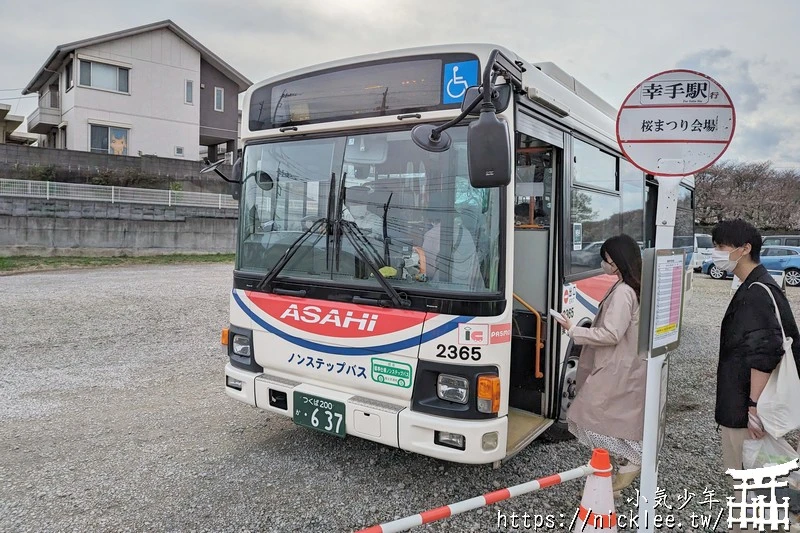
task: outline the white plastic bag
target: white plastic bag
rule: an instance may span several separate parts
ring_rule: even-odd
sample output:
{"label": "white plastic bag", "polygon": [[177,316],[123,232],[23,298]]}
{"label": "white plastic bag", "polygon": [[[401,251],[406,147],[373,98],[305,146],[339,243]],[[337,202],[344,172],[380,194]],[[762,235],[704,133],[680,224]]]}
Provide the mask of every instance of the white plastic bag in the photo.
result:
{"label": "white plastic bag", "polygon": [[778,307],[771,290],[766,285],[757,282],[750,285],[761,285],[769,294],[775,307],[776,316],[781,327],[784,354],[781,361],[771,374],[766,386],[758,399],[757,412],[766,432],[776,438],[782,437],[787,433],[800,427],[800,381],[792,349],[793,338],[787,338],[782,323]]}
{"label": "white plastic bag", "polygon": [[743,442],[743,465],[745,469],[759,468],[769,464],[783,464],[798,458],[798,454],[785,439],[781,438],[777,439],[766,433],[761,439],[748,439]]}

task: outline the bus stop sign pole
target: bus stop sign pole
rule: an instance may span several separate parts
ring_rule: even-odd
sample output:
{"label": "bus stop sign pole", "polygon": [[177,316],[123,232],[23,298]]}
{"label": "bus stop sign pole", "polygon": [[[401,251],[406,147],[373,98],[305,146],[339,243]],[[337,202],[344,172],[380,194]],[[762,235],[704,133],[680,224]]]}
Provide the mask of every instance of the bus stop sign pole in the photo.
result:
{"label": "bus stop sign pole", "polygon": [[640,533],[652,532],[654,525],[654,509],[659,464],[658,459],[664,440],[665,432],[669,353],[679,347],[683,310],[685,251],[681,249],[646,249],[643,255],[643,267],[639,338],[639,355],[647,358],[647,375],[645,404],[642,466],[638,508]]}
{"label": "bus stop sign pole", "polygon": [[685,251],[673,248],[673,241],[678,192],[682,179],[702,171],[716,162],[728,148],[735,130],[736,116],[732,100],[720,83],[703,73],[684,69],[675,69],[661,72],[649,77],[634,87],[625,99],[617,114],[616,127],[617,142],[627,159],[639,169],[659,179],[655,249],[644,250],[639,339],[639,357],[647,357],[647,371],[640,498],[638,502],[640,533],[652,533],[654,504],[657,485],[658,457],[664,438],[669,353],[677,348],[680,339],[685,277]]}

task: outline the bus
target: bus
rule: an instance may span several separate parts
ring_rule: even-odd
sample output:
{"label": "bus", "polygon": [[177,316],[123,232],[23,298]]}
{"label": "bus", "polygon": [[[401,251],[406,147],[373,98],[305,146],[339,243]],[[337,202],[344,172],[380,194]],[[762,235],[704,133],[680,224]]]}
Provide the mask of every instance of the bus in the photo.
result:
{"label": "bus", "polygon": [[[616,109],[553,63],[531,63],[500,46],[459,44],[399,50],[340,60],[283,74],[252,85],[244,96],[241,133],[243,148],[229,178],[240,207],[229,321],[220,340],[228,347],[224,389],[229,397],[334,437],[356,437],[447,461],[498,466],[543,434],[553,439],[570,438],[565,415],[575,394],[575,375],[579,351],[547,313],[552,307],[582,326],[590,325],[615,278],[602,274],[598,243],[624,231],[646,248],[655,246],[657,209],[660,185],[625,159],[615,140]],[[690,177],[681,185],[679,216],[657,222],[680,237],[693,235],[693,184]]]}

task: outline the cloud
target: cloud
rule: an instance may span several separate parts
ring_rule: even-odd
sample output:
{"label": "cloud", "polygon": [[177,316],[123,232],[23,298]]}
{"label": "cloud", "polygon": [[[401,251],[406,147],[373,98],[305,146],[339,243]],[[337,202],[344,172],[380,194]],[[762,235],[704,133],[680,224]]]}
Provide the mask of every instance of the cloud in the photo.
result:
{"label": "cloud", "polygon": [[789,89],[786,97],[789,105],[794,106],[800,106],[800,85],[794,85]]}
{"label": "cloud", "polygon": [[[254,82],[300,68],[342,58],[401,48],[449,43],[496,42],[532,62],[553,61],[613,105],[619,105],[633,86],[648,76],[676,65],[707,73],[721,83],[731,95],[737,110],[737,133],[730,151],[732,157],[782,158],[800,166],[800,118],[789,112],[800,104],[800,82],[795,65],[800,36],[795,27],[800,13],[798,0],[771,0],[769,10],[753,10],[751,0],[726,0],[724,11],[710,3],[682,0],[640,8],[633,0],[579,1],[535,4],[524,0],[493,0],[491,25],[486,23],[485,6],[477,0],[349,0],[345,1],[315,0],[251,0],[223,6],[218,0],[145,0],[108,7],[107,0],[72,0],[68,2],[48,2],[45,11],[34,2],[4,2],[3,17],[13,21],[0,36],[0,47],[15,52],[4,58],[2,88],[24,87],[56,45],[169,18]],[[19,101],[18,114],[28,114],[36,107],[36,99]],[[677,29],[691,39],[675,39]]]}
{"label": "cloud", "polygon": [[699,71],[710,76],[723,86],[730,96],[737,111],[750,112],[756,111],[766,98],[765,94],[762,89],[754,80],[751,73],[752,60],[737,56],[732,50],[725,48],[698,51],[678,61],[677,67]]}
{"label": "cloud", "polygon": [[745,144],[748,150],[759,152],[769,152],[778,146],[784,138],[792,133],[792,128],[769,124],[761,124],[759,125],[745,128],[742,137],[746,139]]}
{"label": "cloud", "polygon": [[743,124],[738,125],[731,146],[731,154],[737,156],[732,159],[747,160],[781,160],[786,161],[784,154],[790,151],[788,145],[796,136],[796,128],[789,125],[784,125],[773,123],[761,122],[753,125]]}

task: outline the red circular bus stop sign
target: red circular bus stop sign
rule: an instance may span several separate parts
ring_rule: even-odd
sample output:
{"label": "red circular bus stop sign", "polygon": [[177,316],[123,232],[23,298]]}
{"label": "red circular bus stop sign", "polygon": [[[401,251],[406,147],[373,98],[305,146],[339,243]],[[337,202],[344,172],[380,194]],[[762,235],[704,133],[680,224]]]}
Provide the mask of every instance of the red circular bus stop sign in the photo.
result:
{"label": "red circular bus stop sign", "polygon": [[618,112],[616,128],[617,140],[622,151],[633,164],[645,172],[658,176],[684,176],[700,172],[718,160],[728,148],[735,129],[735,111],[732,101],[723,87],[709,76],[691,70],[670,70],[651,76],[633,89]]}

